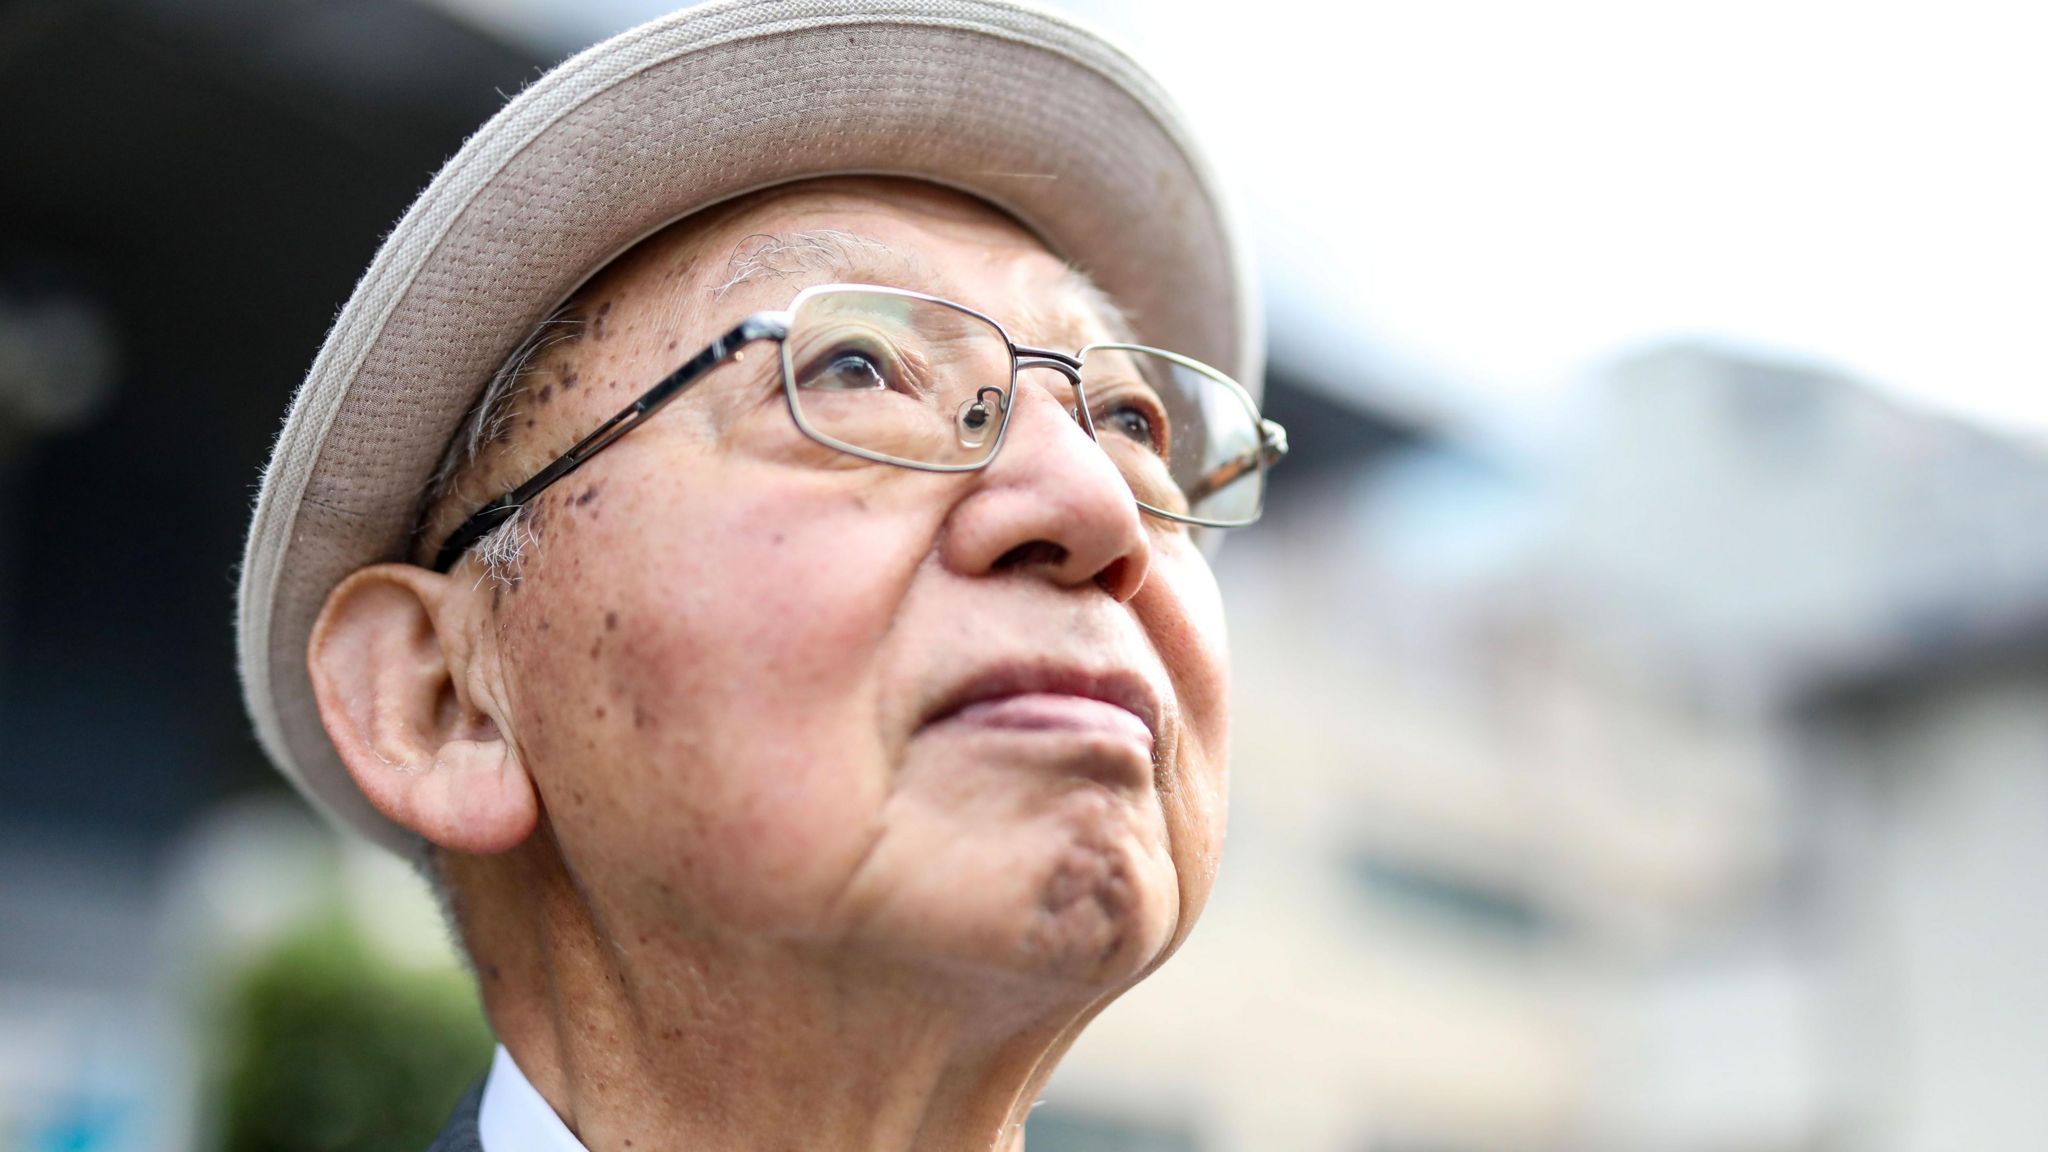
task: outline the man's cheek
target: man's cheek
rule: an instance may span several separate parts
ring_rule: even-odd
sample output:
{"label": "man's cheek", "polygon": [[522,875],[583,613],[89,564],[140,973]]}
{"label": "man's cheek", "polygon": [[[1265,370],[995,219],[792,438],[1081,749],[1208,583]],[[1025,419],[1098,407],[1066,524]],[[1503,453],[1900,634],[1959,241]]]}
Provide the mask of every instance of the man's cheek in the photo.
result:
{"label": "man's cheek", "polygon": [[879,747],[877,656],[898,615],[920,551],[898,532],[890,518],[871,517],[847,500],[803,500],[768,489],[729,502],[731,517],[664,538],[654,557],[629,568],[639,573],[620,610],[619,642],[606,672],[640,743],[657,759],[716,757],[742,765],[774,760],[779,779],[819,771],[828,757]]}
{"label": "man's cheek", "polygon": [[1227,751],[1229,678],[1227,630],[1220,593],[1207,561],[1191,548],[1160,550],[1151,575],[1132,605],[1175,686],[1185,738],[1191,739],[1210,763],[1222,765]]}
{"label": "man's cheek", "polygon": [[670,549],[675,562],[648,569],[661,575],[645,585],[639,598],[642,634],[660,642],[648,656],[671,661],[652,670],[673,677],[685,675],[692,664],[715,664],[724,678],[750,680],[757,693],[768,675],[797,686],[809,680],[814,688],[858,670],[892,624],[902,590],[887,533],[819,513],[818,509],[756,510],[743,521],[700,534],[688,549]]}

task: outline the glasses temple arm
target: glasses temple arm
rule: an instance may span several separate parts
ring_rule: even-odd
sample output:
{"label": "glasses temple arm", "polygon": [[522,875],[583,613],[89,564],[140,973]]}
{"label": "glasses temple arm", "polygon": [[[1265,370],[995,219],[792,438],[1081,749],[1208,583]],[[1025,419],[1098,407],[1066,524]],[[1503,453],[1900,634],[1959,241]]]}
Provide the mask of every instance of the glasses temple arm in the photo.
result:
{"label": "glasses temple arm", "polygon": [[1270,468],[1286,456],[1288,449],[1286,432],[1283,426],[1271,420],[1261,419],[1261,443],[1256,450],[1244,452],[1223,462],[1199,478],[1187,494],[1189,505],[1193,506],[1259,468]]}
{"label": "glasses temple arm", "polygon": [[451,534],[437,554],[432,570],[447,573],[468,549],[559,480],[573,472],[598,451],[651,416],[673,398],[754,341],[786,336],[789,328],[786,315],[767,312],[748,317],[669,374],[522,484],[479,509]]}

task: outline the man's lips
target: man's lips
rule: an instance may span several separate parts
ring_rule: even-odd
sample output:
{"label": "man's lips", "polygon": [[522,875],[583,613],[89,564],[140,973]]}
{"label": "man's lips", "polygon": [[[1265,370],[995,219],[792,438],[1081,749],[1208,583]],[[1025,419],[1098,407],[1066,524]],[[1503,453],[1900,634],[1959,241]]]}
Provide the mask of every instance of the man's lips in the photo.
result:
{"label": "man's lips", "polygon": [[1158,695],[1144,676],[1122,669],[1095,670],[1050,664],[1001,664],[975,672],[946,693],[926,721],[927,726],[954,724],[991,729],[1107,735],[1131,740],[1150,750],[1155,746],[1161,710]]}
{"label": "man's lips", "polygon": [[1082,696],[1042,692],[1031,692],[980,700],[955,711],[945,720],[975,726],[1026,731],[1065,731],[1125,737],[1149,748],[1153,739],[1151,730],[1137,714],[1117,704]]}

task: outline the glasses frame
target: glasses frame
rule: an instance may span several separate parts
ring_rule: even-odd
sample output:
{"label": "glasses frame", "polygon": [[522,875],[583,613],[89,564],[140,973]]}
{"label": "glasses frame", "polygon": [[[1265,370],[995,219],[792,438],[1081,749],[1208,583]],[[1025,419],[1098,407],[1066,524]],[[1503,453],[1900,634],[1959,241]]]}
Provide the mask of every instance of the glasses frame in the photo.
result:
{"label": "glasses frame", "polygon": [[[1076,403],[1071,415],[1099,444],[1081,375],[1083,360],[1092,351],[1130,351],[1158,356],[1222,384],[1243,407],[1261,436],[1255,459],[1241,463],[1260,474],[1259,504],[1248,519],[1222,521],[1173,512],[1133,499],[1142,510],[1162,518],[1201,527],[1230,528],[1254,524],[1263,512],[1263,474],[1287,453],[1286,433],[1279,424],[1263,418],[1247,389],[1226,374],[1189,357],[1145,345],[1117,342],[1092,343],[1072,354],[1017,344],[998,321],[975,309],[935,296],[901,288],[857,283],[812,285],[798,292],[786,308],[753,313],[707,345],[525,481],[476,510],[449,535],[437,553],[431,570],[445,574],[482,538],[618,438],[639,425],[718,367],[743,360],[746,347],[765,339],[777,341],[785,404],[794,423],[805,436],[825,446],[868,460],[927,472],[958,473],[984,470],[999,454],[1010,426],[1009,411],[1020,372],[1038,367],[1061,372],[1074,388]],[[986,323],[1001,337],[1010,352],[1011,372],[1002,392],[1003,421],[985,457],[969,464],[938,464],[897,457],[848,443],[816,429],[806,419],[796,395],[795,369],[788,339],[796,312],[813,296],[845,292],[892,295],[946,307]]]}

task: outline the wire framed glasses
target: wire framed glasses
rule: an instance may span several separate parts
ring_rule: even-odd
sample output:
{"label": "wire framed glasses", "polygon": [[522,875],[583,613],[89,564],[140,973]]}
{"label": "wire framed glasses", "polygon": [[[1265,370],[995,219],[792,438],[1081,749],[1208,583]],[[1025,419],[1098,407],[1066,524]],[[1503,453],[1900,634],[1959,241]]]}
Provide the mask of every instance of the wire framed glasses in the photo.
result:
{"label": "wire framed glasses", "polygon": [[448,572],[474,544],[529,502],[717,368],[760,340],[776,340],[787,411],[801,432],[816,442],[871,461],[931,472],[966,472],[985,468],[1002,448],[1019,374],[1029,369],[1056,370],[1070,382],[1075,401],[1070,413],[1115,463],[1141,509],[1156,516],[1203,527],[1238,528],[1260,518],[1266,473],[1288,450],[1284,428],[1261,417],[1247,389],[1219,370],[1175,353],[1131,343],[1094,343],[1072,354],[1015,344],[996,320],[963,305],[909,290],[862,284],[829,284],[805,288],[785,310],[754,313],[708,345],[523,483],[477,510],[450,535],[436,555],[434,571]]}

